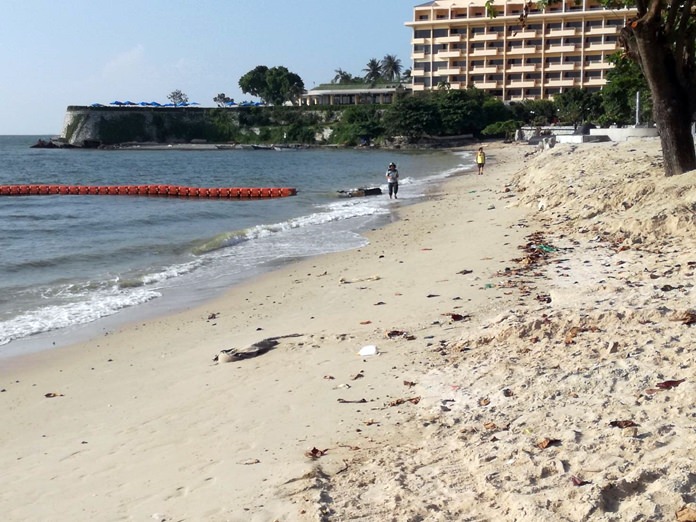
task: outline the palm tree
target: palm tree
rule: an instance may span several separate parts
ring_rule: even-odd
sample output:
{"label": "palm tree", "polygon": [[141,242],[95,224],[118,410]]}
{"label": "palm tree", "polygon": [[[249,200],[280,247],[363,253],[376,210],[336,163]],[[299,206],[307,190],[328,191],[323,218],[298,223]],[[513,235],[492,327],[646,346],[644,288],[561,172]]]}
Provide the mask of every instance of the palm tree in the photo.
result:
{"label": "palm tree", "polygon": [[402,68],[401,60],[394,55],[386,54],[381,62],[381,69],[383,77],[389,80],[396,80],[400,79]]}
{"label": "palm tree", "polygon": [[409,69],[404,70],[402,75],[401,76],[401,80],[404,81],[410,81],[412,76],[412,70],[411,68],[407,68]]}
{"label": "palm tree", "polygon": [[375,58],[369,60],[366,66],[363,70],[365,73],[364,80],[373,84],[382,78],[382,69],[380,61]]}
{"label": "palm tree", "polygon": [[337,83],[341,84],[350,83],[353,79],[353,75],[348,72],[344,70],[340,68],[335,70],[335,75],[331,83]]}

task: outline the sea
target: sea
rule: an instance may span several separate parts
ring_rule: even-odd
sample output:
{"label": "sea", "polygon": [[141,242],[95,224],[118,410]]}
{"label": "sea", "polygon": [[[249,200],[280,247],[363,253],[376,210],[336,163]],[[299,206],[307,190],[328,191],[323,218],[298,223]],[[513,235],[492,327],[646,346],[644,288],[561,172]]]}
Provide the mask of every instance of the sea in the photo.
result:
{"label": "sea", "polygon": [[[143,184],[171,184],[198,187],[294,187],[297,196],[254,200],[91,195],[0,196],[0,357],[12,356],[84,340],[95,333],[95,325],[112,326],[149,316],[173,312],[208,300],[235,285],[300,258],[358,248],[368,243],[363,233],[394,220],[400,207],[419,201],[437,184],[457,172],[474,167],[470,152],[433,151],[413,152],[387,150],[318,148],[269,150],[212,149],[198,150],[99,150],[30,148],[39,140],[51,136],[0,136],[0,184],[134,185]],[[385,170],[393,160],[400,171],[399,200],[390,200],[386,193]],[[382,187],[384,196],[344,197],[340,192],[359,187]]]}

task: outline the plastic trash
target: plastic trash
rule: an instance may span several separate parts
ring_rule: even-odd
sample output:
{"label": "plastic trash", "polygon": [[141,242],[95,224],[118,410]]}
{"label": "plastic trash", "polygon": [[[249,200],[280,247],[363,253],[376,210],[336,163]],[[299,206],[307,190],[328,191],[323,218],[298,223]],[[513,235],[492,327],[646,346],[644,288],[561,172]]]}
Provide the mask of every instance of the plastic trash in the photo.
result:
{"label": "plastic trash", "polygon": [[367,345],[363,347],[362,347],[358,353],[361,356],[373,356],[378,354],[379,353],[376,346],[374,345]]}

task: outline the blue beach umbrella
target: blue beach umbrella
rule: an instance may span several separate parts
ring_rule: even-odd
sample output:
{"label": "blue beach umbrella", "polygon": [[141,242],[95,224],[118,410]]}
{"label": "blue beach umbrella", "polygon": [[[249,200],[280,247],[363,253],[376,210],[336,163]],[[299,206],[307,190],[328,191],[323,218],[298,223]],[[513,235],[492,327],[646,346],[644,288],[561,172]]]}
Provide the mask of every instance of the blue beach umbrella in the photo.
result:
{"label": "blue beach umbrella", "polygon": [[114,105],[119,105],[119,106],[124,104],[124,102],[118,101],[113,101],[109,104]]}

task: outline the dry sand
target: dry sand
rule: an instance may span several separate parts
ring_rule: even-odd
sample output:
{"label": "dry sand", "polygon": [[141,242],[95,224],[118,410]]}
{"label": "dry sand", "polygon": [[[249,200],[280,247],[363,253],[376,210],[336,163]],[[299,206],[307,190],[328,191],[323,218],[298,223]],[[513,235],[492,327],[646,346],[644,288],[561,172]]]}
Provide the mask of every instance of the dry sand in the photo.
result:
{"label": "dry sand", "polygon": [[[88,343],[2,362],[0,373],[1,514],[11,521],[141,520],[232,521],[355,520],[394,521],[696,520],[696,465],[693,458],[696,434],[693,280],[696,267],[696,173],[664,179],[657,139],[616,144],[564,145],[540,153],[525,145],[489,146],[485,176],[464,173],[450,180],[424,203],[399,209],[400,220],[370,234],[368,247],[302,261],[241,286],[205,306],[109,332]],[[215,363],[216,354],[280,335],[277,346],[257,357]],[[359,356],[361,348],[374,345],[380,355]]]}

